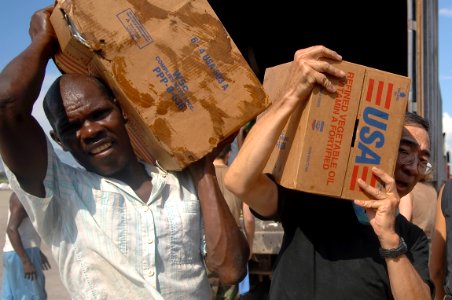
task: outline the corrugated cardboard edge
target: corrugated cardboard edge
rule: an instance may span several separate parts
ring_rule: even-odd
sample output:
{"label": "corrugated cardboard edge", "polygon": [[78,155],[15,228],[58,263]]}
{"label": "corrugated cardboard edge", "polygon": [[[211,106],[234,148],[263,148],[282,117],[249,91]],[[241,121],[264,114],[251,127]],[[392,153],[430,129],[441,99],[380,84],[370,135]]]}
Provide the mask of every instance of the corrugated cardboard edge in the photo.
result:
{"label": "corrugated cardboard edge", "polygon": [[[88,66],[95,54],[91,50],[90,48],[74,39],[74,35],[70,32],[68,21],[68,16],[64,14],[64,10],[59,2],[57,2],[50,18],[51,23],[58,38],[58,41],[60,46],[57,53],[53,57],[55,64],[62,74],[66,73],[89,74]],[[61,50],[64,49],[65,53]]]}

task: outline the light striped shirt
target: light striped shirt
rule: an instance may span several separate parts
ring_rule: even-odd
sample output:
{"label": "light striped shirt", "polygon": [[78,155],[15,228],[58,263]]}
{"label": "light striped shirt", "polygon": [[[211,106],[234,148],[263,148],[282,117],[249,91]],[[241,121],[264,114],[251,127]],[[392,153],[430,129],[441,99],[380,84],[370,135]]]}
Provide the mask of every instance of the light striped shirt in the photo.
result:
{"label": "light striped shirt", "polygon": [[79,168],[75,168],[60,162],[48,140],[48,166],[45,181],[46,197],[40,198],[29,194],[21,189],[14,175],[5,167],[13,190],[17,193],[37,231],[41,237],[51,248],[63,282],[73,299],[162,299],[210,299],[210,287],[208,282],[201,248],[203,244],[203,228],[199,200],[195,192],[195,188],[188,172],[166,172],[152,165],[145,166],[148,173],[152,178],[153,189],[148,202],[144,204],[129,186],[119,181],[106,178]]}

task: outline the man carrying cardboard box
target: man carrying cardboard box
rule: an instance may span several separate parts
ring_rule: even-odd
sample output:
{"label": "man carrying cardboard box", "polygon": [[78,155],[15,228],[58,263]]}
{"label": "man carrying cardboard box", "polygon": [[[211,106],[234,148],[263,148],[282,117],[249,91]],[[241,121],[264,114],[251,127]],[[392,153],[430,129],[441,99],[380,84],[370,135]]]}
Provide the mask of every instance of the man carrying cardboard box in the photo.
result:
{"label": "man carrying cardboard box", "polygon": [[[385,189],[380,190],[369,185],[361,179],[356,180],[360,187],[370,196],[370,200],[356,200],[352,201],[287,189],[278,184],[262,172],[283,129],[292,113],[305,104],[314,86],[320,84],[330,93],[335,92],[335,87],[326,75],[343,78],[346,74],[323,59],[341,61],[341,55],[322,46],[315,46],[297,52],[285,90],[253,127],[225,177],[225,185],[252,208],[261,218],[281,221],[285,232],[281,250],[272,277],[269,299],[427,299],[431,299],[431,284],[428,272],[428,241],[423,231],[400,215],[397,210],[400,197],[410,192],[423,173],[427,170],[429,155],[428,123],[420,117],[410,112],[405,119],[394,177],[377,168],[372,169],[373,174],[378,177]],[[366,213],[360,214],[362,207]]]}
{"label": "man carrying cardboard box", "polygon": [[205,266],[217,274],[224,283],[234,284],[245,276],[249,250],[247,242],[232,216],[217,183],[213,164],[214,152],[180,172],[168,172],[156,166],[140,162],[134,154],[125,126],[126,119],[111,93],[98,79],[84,75],[63,75],[54,82],[44,101],[46,114],[53,128],[51,135],[64,150],[69,151],[85,169],[71,167],[59,161],[50,142],[31,113],[41,88],[47,63],[54,53],[56,40],[49,19],[52,8],[35,12],[30,25],[31,44],[0,72],[0,152],[12,188],[24,206],[39,235],[52,249],[63,282],[73,299],[211,299]]}

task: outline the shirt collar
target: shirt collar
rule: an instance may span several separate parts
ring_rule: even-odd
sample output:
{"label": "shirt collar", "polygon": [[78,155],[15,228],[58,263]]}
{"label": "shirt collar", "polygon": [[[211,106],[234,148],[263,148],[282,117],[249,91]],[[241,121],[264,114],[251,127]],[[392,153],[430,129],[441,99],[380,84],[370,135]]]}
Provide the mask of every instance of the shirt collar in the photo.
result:
{"label": "shirt collar", "polygon": [[[158,163],[156,165],[152,165],[142,161],[138,161],[143,164],[147,173],[152,179],[152,189],[151,194],[146,204],[150,204],[158,199],[165,185],[168,172],[161,167]],[[110,192],[114,192],[114,189],[111,185],[123,191],[132,197],[140,201],[141,203],[141,200],[131,188],[130,186],[121,181],[111,178],[107,178],[103,177],[101,181],[107,184],[103,184],[103,189],[109,190],[109,186],[113,188]]]}

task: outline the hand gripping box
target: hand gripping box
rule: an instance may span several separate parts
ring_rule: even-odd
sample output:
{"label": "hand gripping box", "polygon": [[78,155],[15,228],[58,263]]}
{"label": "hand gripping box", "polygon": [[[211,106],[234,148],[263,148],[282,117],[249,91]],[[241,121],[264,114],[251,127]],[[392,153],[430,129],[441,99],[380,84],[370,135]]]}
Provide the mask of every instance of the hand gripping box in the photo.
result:
{"label": "hand gripping box", "polygon": [[140,158],[150,162],[156,160],[167,170],[180,170],[209,153],[222,141],[260,113],[268,106],[269,101],[262,86],[206,0],[155,0],[143,1],[121,0],[58,0],[51,16],[51,21],[58,38],[60,49],[54,60],[63,73],[95,73],[108,83],[129,118],[127,126],[135,151]]}
{"label": "hand gripping box", "polygon": [[[409,78],[345,61],[335,64],[347,74],[344,80],[332,79],[337,89],[337,94],[332,94],[319,87],[315,88],[306,104],[293,113],[279,138],[265,169],[266,173],[272,173],[280,184],[288,188],[345,199],[370,199],[358,186],[357,179],[361,178],[373,187],[383,188],[371,171],[371,166],[377,166],[392,175],[395,168],[406,109],[410,84]],[[266,69],[264,81],[264,88],[273,102],[279,99],[291,62]]]}

